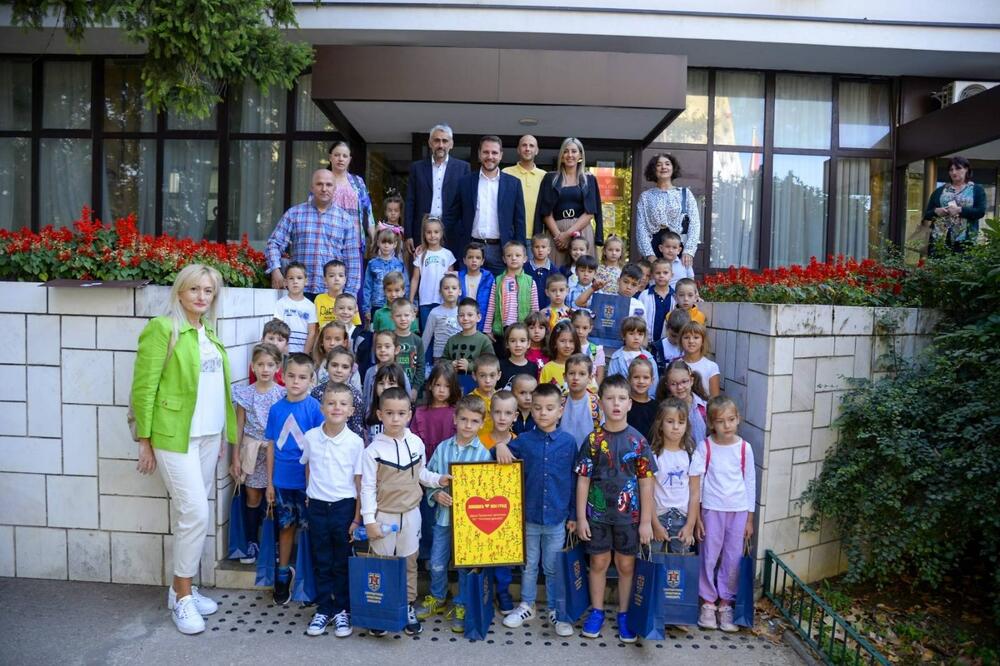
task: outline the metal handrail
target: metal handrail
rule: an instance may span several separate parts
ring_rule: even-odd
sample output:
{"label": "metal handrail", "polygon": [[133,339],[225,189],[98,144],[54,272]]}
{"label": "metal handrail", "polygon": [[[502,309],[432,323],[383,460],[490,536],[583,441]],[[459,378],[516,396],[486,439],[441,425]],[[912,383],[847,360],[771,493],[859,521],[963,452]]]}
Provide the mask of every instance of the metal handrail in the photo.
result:
{"label": "metal handrail", "polygon": [[[784,618],[789,621],[803,640],[820,655],[826,664],[877,664],[888,666],[890,662],[869,642],[811,588],[804,582],[771,550],[766,550],[763,577],[763,595],[772,601]],[[778,585],[779,572],[782,581]]]}

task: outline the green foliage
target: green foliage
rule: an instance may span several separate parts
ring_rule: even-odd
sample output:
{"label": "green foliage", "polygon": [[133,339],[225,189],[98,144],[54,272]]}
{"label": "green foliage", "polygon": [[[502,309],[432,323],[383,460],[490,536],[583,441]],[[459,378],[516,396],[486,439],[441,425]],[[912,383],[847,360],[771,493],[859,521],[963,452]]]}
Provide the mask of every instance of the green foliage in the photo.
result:
{"label": "green foliage", "polygon": [[277,85],[290,90],[297,76],[314,60],[310,44],[287,42],[282,29],[298,27],[292,0],[98,0],[11,0],[13,25],[39,29],[49,15],[59,17],[70,40],[80,41],[88,27],[118,25],[126,39],[145,46],[147,51],[142,73],[147,103],[157,111],[168,109],[184,115],[207,117],[227,87],[249,79],[264,89]]}
{"label": "green foliage", "polygon": [[941,308],[947,319],[930,350],[912,365],[903,368],[896,376],[874,382],[858,382],[844,397],[839,443],[803,496],[814,512],[806,527],[815,530],[823,519],[833,520],[840,530],[849,559],[848,580],[894,584],[902,574],[914,575],[917,581],[937,588],[965,557],[983,557],[995,570],[994,615],[1000,623],[1000,408],[1000,239],[993,238],[989,244],[928,261],[918,281],[908,287],[918,301]]}

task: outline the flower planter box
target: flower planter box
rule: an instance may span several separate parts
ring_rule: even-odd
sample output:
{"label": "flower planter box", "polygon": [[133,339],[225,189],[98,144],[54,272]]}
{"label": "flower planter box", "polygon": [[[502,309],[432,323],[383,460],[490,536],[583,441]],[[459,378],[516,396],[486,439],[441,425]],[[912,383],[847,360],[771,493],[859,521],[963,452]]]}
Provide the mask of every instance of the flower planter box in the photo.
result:
{"label": "flower planter box", "polygon": [[742,411],[741,435],[754,447],[759,492],[754,540],[759,563],[766,549],[773,549],[804,581],[814,581],[843,571],[846,567],[836,533],[829,524],[815,532],[801,532],[800,522],[810,509],[797,502],[810,481],[817,476],[829,449],[837,443],[837,430],[832,424],[838,415],[840,400],[851,378],[876,379],[892,371],[898,359],[911,359],[929,343],[940,315],[934,310],[820,305],[781,305],[723,302],[705,304],[711,345],[723,377],[723,391],[734,398]]}

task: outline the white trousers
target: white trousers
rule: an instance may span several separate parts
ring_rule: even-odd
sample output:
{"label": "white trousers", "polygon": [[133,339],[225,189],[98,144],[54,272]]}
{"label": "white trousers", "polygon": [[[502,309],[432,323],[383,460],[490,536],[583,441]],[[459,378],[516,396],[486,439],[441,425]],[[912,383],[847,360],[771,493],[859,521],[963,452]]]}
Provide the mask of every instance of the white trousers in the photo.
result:
{"label": "white trousers", "polygon": [[183,453],[154,449],[155,457],[166,487],[171,498],[174,520],[172,527],[174,576],[184,578],[193,578],[198,573],[210,518],[208,500],[214,480],[221,443],[221,434],[190,438],[187,452]]}

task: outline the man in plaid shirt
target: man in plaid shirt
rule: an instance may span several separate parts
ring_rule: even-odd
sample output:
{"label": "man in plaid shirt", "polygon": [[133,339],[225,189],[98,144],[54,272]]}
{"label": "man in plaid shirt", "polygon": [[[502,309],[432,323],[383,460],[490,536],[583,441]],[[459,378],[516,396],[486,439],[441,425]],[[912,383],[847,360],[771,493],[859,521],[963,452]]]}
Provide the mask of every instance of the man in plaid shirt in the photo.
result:
{"label": "man in plaid shirt", "polygon": [[311,186],[312,200],[292,207],[285,212],[268,239],[266,246],[267,269],[271,276],[272,289],[284,289],[284,280],[281,270],[281,253],[292,245],[292,260],[303,263],[307,268],[307,282],[306,293],[311,297],[326,291],[323,272],[323,265],[332,258],[345,261],[347,278],[343,293],[359,294],[363,270],[360,254],[357,249],[363,244],[355,225],[337,224],[333,212],[332,203],[335,186],[333,173],[327,169],[318,169],[313,173]]}

